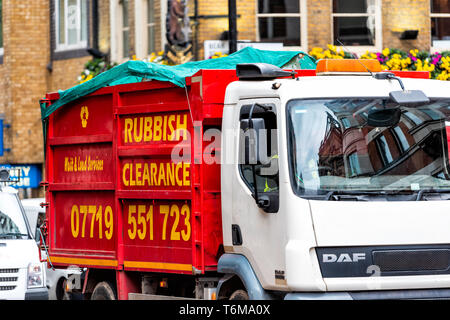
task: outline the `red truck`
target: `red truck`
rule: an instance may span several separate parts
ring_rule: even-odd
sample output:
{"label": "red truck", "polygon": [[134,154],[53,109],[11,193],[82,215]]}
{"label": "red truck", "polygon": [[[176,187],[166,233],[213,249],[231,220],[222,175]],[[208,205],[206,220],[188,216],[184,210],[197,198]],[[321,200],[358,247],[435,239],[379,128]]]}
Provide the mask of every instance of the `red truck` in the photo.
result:
{"label": "red truck", "polygon": [[[427,266],[416,265],[422,254],[439,255],[450,240],[442,230],[448,221],[447,214],[431,219],[419,213],[428,211],[425,206],[446,205],[447,201],[433,201],[433,187],[415,181],[406,187],[391,183],[393,172],[401,172],[404,181],[424,179],[426,168],[416,177],[409,162],[418,170],[435,162],[437,171],[448,156],[445,119],[449,103],[449,83],[425,79],[405,79],[409,77],[428,78],[428,73],[398,73],[387,75],[375,65],[371,75],[359,63],[330,70],[326,76],[315,76],[315,70],[285,71],[265,65],[245,65],[237,70],[202,70],[185,79],[186,87],[155,80],[104,87],[68,103],[49,115],[46,121],[46,187],[49,262],[58,267],[77,266],[87,268],[81,290],[87,299],[139,299],[171,296],[204,299],[337,299],[423,297],[423,289],[430,289],[428,297],[447,296],[445,274],[440,282],[427,278]],[[265,160],[257,156],[256,165],[249,160],[255,153],[250,145],[265,140],[270,146]],[[257,135],[243,139],[240,132],[256,128],[276,131],[275,139]],[[411,212],[417,212],[414,220],[434,231],[429,234],[416,232],[414,225],[402,223]],[[50,109],[61,96],[50,92],[41,103]],[[316,147],[314,160],[301,160],[310,150],[306,142]],[[445,185],[445,172],[425,180]],[[407,277],[397,270],[396,259],[406,263]],[[403,161],[394,161],[398,155],[392,150],[404,146]],[[262,170],[273,165],[277,168],[276,174],[262,175]],[[406,128],[414,128],[413,120],[422,125],[407,133]],[[435,146],[446,147],[442,152],[431,152]],[[312,124],[317,132],[307,140]],[[373,278],[373,270],[381,271],[381,277]],[[242,163],[235,161],[242,154]]]}
{"label": "red truck", "polygon": [[[154,81],[106,87],[69,104],[49,116],[46,149],[47,194],[50,262],[55,266],[70,266],[89,267],[82,293],[96,297],[128,299],[128,293],[170,293],[188,297],[195,291],[195,297],[203,298],[203,288],[215,288],[209,275],[216,274],[218,259],[224,251],[223,247],[221,217],[220,162],[207,164],[202,160],[205,152],[220,158],[220,140],[218,148],[207,149],[202,133],[210,129],[220,129],[222,119],[223,101],[227,84],[237,79],[235,70],[204,70],[186,80],[187,90],[167,82]],[[49,93],[46,98],[48,105],[59,98],[59,93]],[[171,160],[176,147],[180,149],[180,161]],[[146,290],[140,290],[144,283]],[[213,297],[210,289],[209,300]]]}

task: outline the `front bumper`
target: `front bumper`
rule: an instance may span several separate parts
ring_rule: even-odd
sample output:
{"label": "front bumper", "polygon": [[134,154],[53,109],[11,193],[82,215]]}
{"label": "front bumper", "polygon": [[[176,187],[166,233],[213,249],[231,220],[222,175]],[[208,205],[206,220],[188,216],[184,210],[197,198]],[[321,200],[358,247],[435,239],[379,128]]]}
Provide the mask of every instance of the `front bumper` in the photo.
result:
{"label": "front bumper", "polygon": [[25,294],[25,300],[47,300],[49,299],[49,295],[48,290],[46,287],[41,287],[43,288],[36,288],[28,289]]}
{"label": "front bumper", "polygon": [[408,290],[391,290],[369,291],[347,292],[320,292],[290,293],[285,296],[284,300],[388,300],[411,299],[450,299],[450,289],[444,288],[446,289],[430,289]]}

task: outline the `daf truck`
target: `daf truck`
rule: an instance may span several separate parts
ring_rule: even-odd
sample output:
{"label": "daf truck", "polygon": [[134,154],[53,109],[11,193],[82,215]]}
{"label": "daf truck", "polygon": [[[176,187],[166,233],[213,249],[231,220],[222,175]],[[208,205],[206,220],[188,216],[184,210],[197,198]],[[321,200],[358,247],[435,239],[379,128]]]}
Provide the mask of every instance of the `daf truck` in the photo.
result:
{"label": "daf truck", "polygon": [[236,70],[201,70],[185,79],[185,86],[159,80],[144,79],[140,82],[105,86],[71,101],[56,110],[50,109],[61,97],[59,93],[50,93],[41,102],[44,110],[51,110],[46,117],[46,189],[49,261],[55,266],[75,265],[88,269],[79,290],[89,299],[154,299],[158,298],[237,299],[357,299],[450,298],[450,167],[449,158],[450,116],[450,82],[432,80],[423,72],[382,71],[377,61],[320,61],[316,70],[287,70],[264,64],[238,64]]}

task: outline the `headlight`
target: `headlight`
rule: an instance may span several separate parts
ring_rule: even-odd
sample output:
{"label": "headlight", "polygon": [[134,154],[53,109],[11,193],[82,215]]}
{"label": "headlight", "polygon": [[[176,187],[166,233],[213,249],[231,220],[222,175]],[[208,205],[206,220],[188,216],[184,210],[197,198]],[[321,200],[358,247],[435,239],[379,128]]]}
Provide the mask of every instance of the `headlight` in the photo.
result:
{"label": "headlight", "polygon": [[38,263],[31,263],[28,265],[27,282],[27,288],[43,287],[44,285],[44,277],[42,264]]}

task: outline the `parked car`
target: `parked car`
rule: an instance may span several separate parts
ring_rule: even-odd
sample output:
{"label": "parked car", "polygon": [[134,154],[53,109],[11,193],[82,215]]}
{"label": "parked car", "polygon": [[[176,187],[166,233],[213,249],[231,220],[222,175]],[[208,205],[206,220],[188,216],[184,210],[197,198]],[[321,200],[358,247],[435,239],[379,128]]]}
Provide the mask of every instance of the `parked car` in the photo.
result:
{"label": "parked car", "polygon": [[[66,281],[71,274],[81,274],[82,270],[70,269],[58,269],[49,267],[47,263],[45,267],[46,273],[46,283],[49,293],[49,300],[64,300],[62,299],[72,298],[66,294],[65,289]],[[23,199],[22,204],[32,231],[33,236],[38,244],[40,243],[40,234],[39,229],[45,219],[45,209],[40,206],[41,203],[45,202],[45,198],[32,198],[30,199]],[[45,250],[41,248],[41,254],[42,258],[46,259],[47,255]]]}
{"label": "parked car", "polygon": [[40,261],[39,253],[39,249],[33,237],[31,228],[26,218],[25,213],[21,205],[16,189],[5,185],[9,183],[9,174],[7,170],[0,170],[0,300],[4,299],[15,300],[48,300],[48,290],[45,285],[46,281],[45,264]]}

